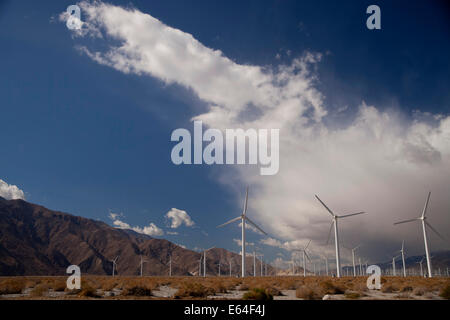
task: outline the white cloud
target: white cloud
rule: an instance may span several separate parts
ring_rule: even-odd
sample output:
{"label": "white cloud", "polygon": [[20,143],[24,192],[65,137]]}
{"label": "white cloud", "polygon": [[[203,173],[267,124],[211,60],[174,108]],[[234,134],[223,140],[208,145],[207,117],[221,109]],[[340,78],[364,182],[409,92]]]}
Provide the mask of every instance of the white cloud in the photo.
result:
{"label": "white cloud", "polygon": [[170,227],[173,228],[177,228],[181,226],[183,224],[189,227],[190,227],[194,226],[194,222],[191,218],[187,213],[186,211],[174,208],[171,209],[171,210],[166,213],[165,217],[170,220],[171,224]]}
{"label": "white cloud", "polygon": [[5,180],[0,179],[0,197],[4,197],[3,198],[8,200],[15,199],[20,199],[25,200],[25,197],[24,192],[15,185],[10,185],[4,181]]}
{"label": "white cloud", "polygon": [[127,223],[119,219],[120,217],[124,217],[125,216],[121,213],[119,214],[111,212],[108,214],[109,218],[113,220],[113,225],[121,229],[127,229],[135,231],[135,232],[151,236],[160,236],[164,234],[164,231],[153,223],[151,223],[147,226],[141,227],[137,226],[133,227]]}
{"label": "white cloud", "polygon": [[[152,76],[168,84],[175,83],[189,89],[209,105],[207,112],[195,116],[212,128],[280,128],[280,169],[278,174],[269,178],[260,176],[255,168],[244,166],[224,167],[224,176],[219,179],[234,189],[237,181],[250,186],[249,211],[265,230],[284,240],[305,242],[313,238],[318,250],[329,250],[329,246],[318,245],[325,242],[329,226],[329,215],[313,197],[316,192],[337,214],[363,210],[370,214],[343,219],[339,225],[342,242],[349,246],[364,242],[367,254],[371,249],[371,257],[380,258],[396,248],[404,238],[412,253],[422,253],[423,245],[419,229],[414,226],[391,226],[394,221],[418,216],[428,190],[433,190],[429,221],[448,237],[450,228],[448,187],[450,183],[450,116],[430,114],[433,121],[422,119],[408,120],[402,115],[381,106],[371,106],[362,102],[355,113],[348,118],[345,124],[326,122],[330,109],[325,105],[323,95],[315,86],[317,78],[315,69],[322,58],[321,54],[304,53],[300,58],[294,58],[290,64],[274,68],[239,64],[224,56],[221,51],[207,48],[189,34],[168,26],[151,16],[134,9],[127,9],[98,2],[89,3],[84,1],[80,4],[84,13],[86,33],[108,42],[108,51],[94,51],[88,47],[81,50],[95,61],[125,73]],[[430,233],[432,250],[443,246]],[[249,108],[257,109],[256,116],[245,116]],[[235,190],[241,196],[242,190]]]}
{"label": "white cloud", "polygon": [[142,228],[140,227],[134,227],[131,229],[138,233],[145,234],[151,236],[160,236],[164,234],[164,231],[158,227],[153,223],[150,223],[149,225]]}
{"label": "white cloud", "polygon": [[[243,240],[239,239],[236,238],[232,240],[240,247],[242,245],[242,241]],[[254,243],[252,242],[247,242],[246,240],[246,246],[254,246]]]}

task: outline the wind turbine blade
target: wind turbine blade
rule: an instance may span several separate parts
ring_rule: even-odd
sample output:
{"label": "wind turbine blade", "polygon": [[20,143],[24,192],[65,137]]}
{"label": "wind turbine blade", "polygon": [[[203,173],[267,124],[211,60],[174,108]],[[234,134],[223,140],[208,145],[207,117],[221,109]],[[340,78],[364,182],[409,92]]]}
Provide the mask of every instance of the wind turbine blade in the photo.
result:
{"label": "wind turbine blade", "polygon": [[420,217],[424,218],[426,213],[429,202],[430,196],[431,196],[431,192],[429,192],[428,195],[423,211],[422,216]]}
{"label": "wind turbine blade", "polygon": [[246,189],[246,195],[244,205],[243,215],[245,216],[247,211],[248,197],[248,186]]}
{"label": "wind turbine blade", "polygon": [[253,222],[246,216],[245,215],[245,219],[252,225],[265,235],[267,236],[269,235],[258,226]]}
{"label": "wind turbine blade", "polygon": [[241,219],[241,216],[240,216],[238,217],[237,217],[233,219],[229,220],[231,221],[225,222],[225,223],[218,226],[217,227],[217,228],[222,227],[229,224],[239,220]]}
{"label": "wind turbine blade", "polygon": [[418,220],[420,220],[420,218],[414,218],[416,219],[412,219],[401,221],[394,223],[394,225],[396,225],[410,222]]}
{"label": "wind turbine blade", "polygon": [[404,239],[402,242],[402,247],[401,251],[404,251]]}
{"label": "wind turbine blade", "polygon": [[311,241],[310,239],[307,245],[304,249],[305,250],[308,248],[311,242]]}
{"label": "wind turbine blade", "polygon": [[339,218],[343,218],[347,217],[352,216],[363,214],[365,214],[365,212],[357,212],[359,213],[348,214],[339,216]]}
{"label": "wind turbine blade", "polygon": [[425,220],[426,225],[433,231],[443,240],[445,241],[446,240],[435,228],[431,226],[431,224],[426,221]]}
{"label": "wind turbine blade", "polygon": [[328,244],[330,239],[331,234],[334,223],[334,220],[333,220],[330,226],[329,232],[328,235],[326,244]]}
{"label": "wind turbine blade", "polygon": [[306,251],[304,251],[305,255],[310,262],[311,260]]}
{"label": "wind turbine blade", "polygon": [[315,196],[319,202],[323,205],[330,214],[334,217],[335,215],[324,203],[316,194]]}

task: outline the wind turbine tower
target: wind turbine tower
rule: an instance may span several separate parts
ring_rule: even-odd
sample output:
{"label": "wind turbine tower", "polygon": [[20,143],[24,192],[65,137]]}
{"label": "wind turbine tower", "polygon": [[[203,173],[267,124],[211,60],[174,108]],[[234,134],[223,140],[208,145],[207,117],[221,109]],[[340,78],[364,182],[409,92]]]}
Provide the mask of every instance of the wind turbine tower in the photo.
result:
{"label": "wind turbine tower", "polygon": [[116,257],[113,261],[112,259],[113,266],[112,275],[114,278],[115,274],[115,271],[117,267],[117,261],[119,257],[120,256],[116,256]]}
{"label": "wind turbine tower", "polygon": [[248,194],[248,186],[246,189],[246,193],[243,211],[241,215],[223,224],[218,226],[218,228],[227,225],[236,221],[241,220],[241,232],[242,236],[241,240],[242,265],[241,263],[242,269],[242,277],[245,277],[245,263],[246,253],[245,249],[246,245],[245,236],[245,226],[246,222],[254,226],[254,227],[265,235],[267,235],[268,234],[264,231],[247,217],[246,212],[247,214]]}
{"label": "wind turbine tower", "polygon": [[325,208],[331,215],[332,217],[332,222],[331,224],[327,242],[327,244],[333,227],[334,225],[335,241],[336,255],[336,259],[337,277],[341,277],[340,252],[339,249],[339,242],[338,229],[337,222],[338,224],[338,219],[352,216],[359,215],[364,213],[366,212],[360,212],[351,214],[341,215],[337,215],[327,207],[323,201],[316,195],[315,196],[317,199]]}
{"label": "wind turbine tower", "polygon": [[426,214],[431,194],[429,191],[422,214],[420,217],[413,219],[406,220],[394,223],[394,225],[395,225],[416,221],[421,221],[423,233],[425,250],[426,257],[427,261],[428,277],[432,278],[432,271],[431,258],[429,252],[428,244],[426,227],[430,228],[430,229],[442,239],[445,240],[441,234],[428,222],[425,220],[427,219]]}

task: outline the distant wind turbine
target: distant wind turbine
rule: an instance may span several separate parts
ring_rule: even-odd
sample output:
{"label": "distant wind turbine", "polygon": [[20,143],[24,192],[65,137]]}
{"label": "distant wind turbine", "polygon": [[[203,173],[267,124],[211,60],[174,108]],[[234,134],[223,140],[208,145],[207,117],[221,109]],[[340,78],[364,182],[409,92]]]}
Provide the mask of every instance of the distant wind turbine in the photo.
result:
{"label": "distant wind turbine", "polygon": [[426,225],[442,239],[445,240],[443,236],[433,227],[425,220],[427,219],[426,214],[431,194],[429,191],[422,214],[420,217],[413,219],[406,220],[394,223],[394,225],[396,225],[410,222],[415,221],[421,221],[423,232],[425,251],[427,262],[428,273],[428,277],[432,278],[432,271],[431,258],[429,254],[428,242],[427,240]]}
{"label": "distant wind turbine", "polygon": [[337,224],[339,218],[343,218],[358,215],[363,214],[366,212],[361,212],[350,214],[342,215],[338,216],[326,206],[324,202],[316,195],[315,196],[317,199],[325,208],[332,216],[332,222],[331,224],[327,242],[328,243],[333,226],[334,224],[335,241],[336,255],[336,259],[337,277],[341,277],[341,271],[340,258],[339,245],[338,228]]}
{"label": "distant wind turbine", "polygon": [[223,224],[218,226],[217,228],[222,227],[229,224],[239,220],[241,220],[242,234],[241,244],[242,248],[242,277],[245,277],[245,261],[246,255],[245,248],[246,244],[245,239],[245,223],[247,222],[252,225],[261,232],[265,235],[267,235],[268,234],[264,231],[247,217],[246,212],[247,214],[248,194],[248,186],[246,189],[246,193],[243,211],[241,215]]}
{"label": "distant wind turbine", "polygon": [[142,256],[141,254],[140,261],[140,275],[142,278],[143,274],[143,263],[147,262],[145,259],[144,261]]}
{"label": "distant wind turbine", "polygon": [[396,266],[395,262],[396,258],[400,256],[401,255],[397,255],[398,256],[394,256],[392,259],[393,272],[393,276],[396,276]]}
{"label": "distant wind turbine", "polygon": [[115,274],[115,271],[117,267],[117,263],[116,263],[119,257],[120,256],[115,256],[117,257],[113,260],[112,259],[113,266],[112,275],[114,278]]}
{"label": "distant wind turbine", "polygon": [[401,253],[402,260],[403,272],[403,276],[406,277],[406,268],[405,264],[404,247],[404,239],[402,242],[402,246],[401,250],[397,251]]}
{"label": "distant wind turbine", "polygon": [[360,245],[357,246],[352,249],[351,248],[352,253],[353,269],[353,276],[356,277],[356,272],[355,257],[355,253],[356,249],[357,249],[362,246]]}
{"label": "distant wind turbine", "polygon": [[420,273],[422,277],[424,276],[422,264],[424,259],[426,258],[424,257],[418,262],[415,263],[420,264]]}
{"label": "distant wind turbine", "polygon": [[302,249],[297,249],[293,250],[296,251],[302,252],[303,264],[303,269],[304,277],[306,277],[306,263],[305,256],[310,262],[311,260],[308,255],[306,251],[311,242],[311,240],[309,240],[308,244]]}
{"label": "distant wind turbine", "polygon": [[214,248],[215,247],[211,247],[211,248],[204,250],[203,255],[203,262],[204,268],[203,273],[203,277],[206,277],[206,252]]}

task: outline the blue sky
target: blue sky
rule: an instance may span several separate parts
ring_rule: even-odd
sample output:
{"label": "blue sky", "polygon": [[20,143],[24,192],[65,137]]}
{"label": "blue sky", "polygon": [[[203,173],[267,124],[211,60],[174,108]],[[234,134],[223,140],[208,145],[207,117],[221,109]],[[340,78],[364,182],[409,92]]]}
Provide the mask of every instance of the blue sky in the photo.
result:
{"label": "blue sky", "polygon": [[[118,39],[105,41],[90,37],[74,37],[58,17],[73,1],[1,1],[0,8],[1,74],[0,78],[2,155],[0,159],[0,179],[23,190],[27,200],[51,208],[111,223],[108,212],[123,213],[123,220],[132,226],[145,226],[152,222],[166,231],[171,231],[164,216],[172,207],[185,210],[195,223],[195,228],[183,226],[176,230],[180,235],[164,235],[163,237],[191,248],[216,246],[239,251],[232,239],[241,237],[236,225],[217,230],[215,226],[241,213],[244,186],[253,180],[246,175],[229,180],[231,169],[206,166],[174,166],[169,157],[174,143],[170,142],[171,132],[178,127],[192,129],[191,118],[208,111],[208,103],[186,86],[166,84],[157,77],[133,73],[126,74],[106,65],[99,64],[76,48],[81,45],[93,51],[106,52]],[[328,112],[321,123],[330,128],[345,127],[352,122],[362,101],[380,111],[395,114],[403,129],[417,117],[421,120],[431,115],[450,115],[449,6],[443,1],[377,1],[382,13],[382,30],[369,31],[365,26],[366,8],[374,1],[194,1],[109,1],[108,3],[128,8],[132,7],[159,20],[165,25],[191,35],[206,47],[219,50],[236,64],[276,68],[281,65],[288,65],[306,52],[321,53],[323,57],[314,65],[316,79],[314,86],[323,96],[323,106]],[[268,214],[261,216],[250,210],[249,215],[273,234],[278,232],[267,219]],[[276,248],[258,244],[273,260],[276,256]],[[258,241],[261,237],[249,231],[250,242]],[[268,176],[256,189],[272,183]],[[281,231],[282,240],[295,240]],[[447,159],[446,152],[437,148],[443,160]],[[328,230],[319,220],[318,229]],[[431,186],[439,186],[449,181],[439,181]],[[331,158],[327,166],[336,164]],[[420,253],[419,244],[414,249]]]}

